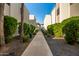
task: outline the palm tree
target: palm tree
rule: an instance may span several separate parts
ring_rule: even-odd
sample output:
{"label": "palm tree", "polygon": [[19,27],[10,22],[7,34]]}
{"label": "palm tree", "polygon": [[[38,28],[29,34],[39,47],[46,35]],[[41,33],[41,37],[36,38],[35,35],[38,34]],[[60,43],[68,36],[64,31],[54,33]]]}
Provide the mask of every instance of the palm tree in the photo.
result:
{"label": "palm tree", "polygon": [[24,20],[23,22],[24,18],[24,3],[21,3],[21,26],[20,31],[21,29],[20,33],[21,32],[20,34],[21,40],[24,34],[23,32],[23,28]]}
{"label": "palm tree", "polygon": [[0,3],[0,46],[3,46],[5,44],[4,35],[4,3]]}

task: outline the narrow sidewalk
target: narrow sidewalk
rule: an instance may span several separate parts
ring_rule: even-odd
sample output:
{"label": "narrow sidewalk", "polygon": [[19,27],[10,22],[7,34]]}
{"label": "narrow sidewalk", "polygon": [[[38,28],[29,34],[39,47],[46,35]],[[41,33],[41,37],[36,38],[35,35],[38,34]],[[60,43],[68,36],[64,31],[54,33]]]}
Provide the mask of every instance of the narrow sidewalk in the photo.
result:
{"label": "narrow sidewalk", "polygon": [[25,50],[22,55],[23,56],[53,56],[53,55],[46,41],[42,32],[40,31],[39,31],[34,38],[29,45]]}

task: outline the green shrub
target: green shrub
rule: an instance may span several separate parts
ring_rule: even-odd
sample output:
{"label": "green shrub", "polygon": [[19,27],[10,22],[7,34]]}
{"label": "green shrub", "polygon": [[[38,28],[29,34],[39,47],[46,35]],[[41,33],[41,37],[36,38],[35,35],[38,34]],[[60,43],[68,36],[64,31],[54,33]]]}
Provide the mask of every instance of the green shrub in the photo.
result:
{"label": "green shrub", "polygon": [[40,30],[42,31],[44,35],[47,35],[47,30],[43,29]]}
{"label": "green shrub", "polygon": [[[29,24],[25,23],[23,25],[23,31],[24,35],[23,38],[22,36],[23,40],[24,43],[28,41],[29,39],[29,33],[30,31]],[[19,28],[18,26],[19,31],[18,31],[20,35],[21,31],[21,23],[19,23]]]}
{"label": "green shrub", "polygon": [[53,25],[53,30],[55,38],[56,37],[62,37],[63,36],[62,33],[62,28],[60,23],[57,23]]}
{"label": "green shrub", "polygon": [[[33,32],[34,34],[35,26],[25,23],[24,23],[23,27],[24,31],[23,29],[24,33],[23,31],[24,34],[23,39],[24,43],[26,40],[27,42],[29,38],[32,38]],[[21,24],[19,22],[19,28],[18,26],[19,31],[19,35],[21,31],[20,32]]]}
{"label": "green shrub", "polygon": [[55,23],[57,24],[48,25],[47,29],[49,34],[51,34],[55,36],[56,37],[61,37],[62,35],[62,28],[60,23]]}
{"label": "green shrub", "polygon": [[35,26],[31,25],[30,26],[30,32],[33,33],[35,29]]}
{"label": "green shrub", "polygon": [[4,16],[4,28],[5,40],[6,43],[10,42],[14,33],[16,32],[17,26],[17,20],[15,18],[8,16]]}
{"label": "green shrub", "polygon": [[72,16],[72,17],[65,19],[61,22],[62,29],[65,25],[65,24],[72,20],[74,20],[79,19],[79,16]]}
{"label": "green shrub", "polygon": [[30,31],[30,29],[29,24],[24,23],[24,35],[28,35]]}
{"label": "green shrub", "polygon": [[36,26],[30,25],[30,29],[29,34],[31,39],[33,34],[34,33],[35,27]]}
{"label": "green shrub", "polygon": [[[24,23],[23,26],[23,31],[24,35],[28,35],[30,30],[29,25],[30,24]],[[19,31],[18,31],[20,35],[21,31],[21,23],[19,23],[19,28],[18,26]]]}
{"label": "green shrub", "polygon": [[23,41],[24,43],[29,41],[29,36],[28,35],[26,36],[27,35],[23,36]]}
{"label": "green shrub", "polygon": [[71,20],[63,26],[62,30],[65,35],[65,41],[66,39],[67,43],[72,44],[76,43],[79,39],[79,18],[78,15],[76,19],[76,17],[67,18]]}
{"label": "green shrub", "polygon": [[36,34],[38,31],[38,29],[35,29],[33,35],[37,35]]}
{"label": "green shrub", "polygon": [[54,35],[53,29],[53,25],[48,25],[47,28],[48,33],[52,35]]}

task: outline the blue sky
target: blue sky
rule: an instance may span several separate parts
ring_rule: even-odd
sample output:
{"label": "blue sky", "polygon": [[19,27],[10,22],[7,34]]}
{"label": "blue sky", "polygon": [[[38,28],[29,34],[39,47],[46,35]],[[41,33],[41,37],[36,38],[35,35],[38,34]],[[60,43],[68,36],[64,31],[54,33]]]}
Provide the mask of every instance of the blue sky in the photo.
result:
{"label": "blue sky", "polygon": [[35,15],[36,19],[36,21],[42,24],[43,24],[44,18],[46,14],[51,14],[52,9],[55,7],[55,3],[25,3],[26,8],[29,10],[29,13]]}

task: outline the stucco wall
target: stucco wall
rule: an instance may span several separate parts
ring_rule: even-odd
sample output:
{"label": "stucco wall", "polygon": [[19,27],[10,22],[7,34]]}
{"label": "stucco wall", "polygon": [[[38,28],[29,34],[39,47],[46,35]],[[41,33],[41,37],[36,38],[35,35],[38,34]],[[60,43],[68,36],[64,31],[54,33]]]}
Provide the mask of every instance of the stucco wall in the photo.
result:
{"label": "stucco wall", "polygon": [[56,13],[55,11],[56,16],[55,14],[56,18],[55,23],[59,23],[59,22],[60,18],[59,20],[60,13],[59,15],[57,14],[61,12],[57,10],[59,9],[60,11],[60,3],[57,3],[56,6]]}
{"label": "stucco wall", "polygon": [[36,21],[36,17],[33,15],[29,15],[29,24],[31,24],[35,26],[36,28],[37,26]]}
{"label": "stucco wall", "polygon": [[74,4],[70,5],[70,16],[79,16],[79,3],[72,3]]}
{"label": "stucco wall", "polygon": [[55,11],[56,13],[56,8],[54,8],[51,13],[51,16],[52,20],[51,18],[52,24],[55,24],[56,18]]}
{"label": "stucco wall", "polygon": [[60,3],[60,13],[59,18],[61,23],[64,19],[71,17],[70,16],[70,4],[68,3]]}
{"label": "stucco wall", "polygon": [[26,9],[24,5],[24,22],[27,23],[28,23],[29,19],[29,10],[28,12],[27,7]]}
{"label": "stucco wall", "polygon": [[10,12],[10,16],[15,17],[18,21],[19,23],[21,20],[21,12],[20,7],[21,9],[21,4],[19,3],[11,3]]}
{"label": "stucco wall", "polygon": [[5,4],[4,7],[4,15],[10,16],[10,6],[7,4]]}
{"label": "stucco wall", "polygon": [[51,24],[52,24],[51,21],[51,15],[46,15],[44,21],[44,27],[47,31],[47,26]]}

